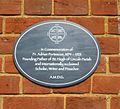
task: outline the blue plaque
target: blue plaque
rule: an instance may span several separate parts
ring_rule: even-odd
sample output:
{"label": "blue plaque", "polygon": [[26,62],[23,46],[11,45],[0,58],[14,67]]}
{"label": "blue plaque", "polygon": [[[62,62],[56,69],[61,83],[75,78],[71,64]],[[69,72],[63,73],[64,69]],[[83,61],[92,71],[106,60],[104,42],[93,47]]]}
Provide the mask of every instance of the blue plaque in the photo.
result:
{"label": "blue plaque", "polygon": [[39,23],[32,26],[23,32],[18,39],[15,45],[14,50],[14,61],[17,68],[21,73],[23,75],[28,79],[37,84],[49,87],[64,87],[69,86],[80,83],[81,82],[88,78],[96,69],[99,63],[100,57],[100,50],[97,41],[89,31],[83,27],[75,23],[63,20],[51,20],[53,21],[48,21]]}

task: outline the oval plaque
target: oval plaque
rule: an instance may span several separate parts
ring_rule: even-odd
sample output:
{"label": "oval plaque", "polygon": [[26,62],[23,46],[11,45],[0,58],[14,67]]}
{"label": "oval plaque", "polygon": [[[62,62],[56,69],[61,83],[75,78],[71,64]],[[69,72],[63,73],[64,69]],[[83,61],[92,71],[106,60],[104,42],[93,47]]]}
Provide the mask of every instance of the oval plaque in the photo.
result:
{"label": "oval plaque", "polygon": [[40,85],[42,85],[50,87],[63,87],[73,85],[81,82],[86,79],[94,72],[98,65],[100,58],[100,52],[99,47],[95,39],[91,33],[88,30],[81,26],[75,23],[67,21],[61,20],[52,20],[54,21],[49,21],[40,23],[32,26],[22,33],[20,37],[17,41],[15,45],[14,52],[14,61],[16,66],[21,73],[22,74],[27,78],[32,81]]}

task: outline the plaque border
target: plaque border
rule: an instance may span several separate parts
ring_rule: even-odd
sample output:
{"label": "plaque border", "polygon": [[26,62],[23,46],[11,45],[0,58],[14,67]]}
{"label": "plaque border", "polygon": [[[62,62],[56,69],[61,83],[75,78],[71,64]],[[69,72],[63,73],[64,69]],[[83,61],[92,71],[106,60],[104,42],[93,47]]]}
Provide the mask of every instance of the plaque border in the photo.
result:
{"label": "plaque border", "polygon": [[[92,75],[96,69],[98,65],[100,62],[100,53],[101,55],[100,50],[100,48],[98,42],[97,44],[97,40],[93,37],[93,34],[84,27],[78,24],[74,23],[70,21],[62,20],[46,20],[48,21],[43,21],[33,25],[29,27],[22,32],[19,37],[15,44],[13,52],[13,60],[15,64],[15,65],[22,75],[24,76],[31,81],[39,85],[40,85],[53,88],[59,88],[71,86],[82,82]],[[29,75],[22,69],[17,60],[16,56],[16,52],[17,46],[19,42],[23,37],[23,36],[31,30],[37,27],[47,24],[49,24],[50,23],[58,23],[71,25],[81,29],[87,33],[93,40],[96,46],[98,52],[97,57],[97,59],[94,65],[90,71],[84,76],[76,80],[70,82],[62,83],[51,83],[40,81],[39,80],[34,78]]]}

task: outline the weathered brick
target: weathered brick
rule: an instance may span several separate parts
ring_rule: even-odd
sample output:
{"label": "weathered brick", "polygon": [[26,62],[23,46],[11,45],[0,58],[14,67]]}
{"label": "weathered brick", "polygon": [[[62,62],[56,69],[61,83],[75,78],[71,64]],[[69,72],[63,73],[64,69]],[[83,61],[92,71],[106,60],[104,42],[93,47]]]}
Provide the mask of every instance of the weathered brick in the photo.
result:
{"label": "weathered brick", "polygon": [[111,34],[120,34],[120,19],[118,18],[109,18],[108,21],[108,33]]}
{"label": "weathered brick", "polygon": [[3,109],[37,109],[35,108],[40,109],[63,109],[64,107],[64,101],[63,97],[29,97],[25,96],[27,97],[4,97],[3,100]]}
{"label": "weathered brick", "polygon": [[33,17],[35,18],[7,18],[6,21],[6,31],[5,29],[6,33],[12,33],[12,32],[16,33],[20,33],[26,29],[28,27],[34,24],[42,21],[56,19],[56,20],[59,19],[64,19],[60,17],[61,18],[57,17],[39,17],[41,18],[35,17],[37,18]]}
{"label": "weathered brick", "polygon": [[0,54],[8,54],[13,52],[13,48],[16,41],[16,38],[14,37],[0,37]]}
{"label": "weathered brick", "polygon": [[7,14],[7,15],[10,14],[14,14],[12,15],[16,14],[20,14],[21,12],[21,0],[0,0],[0,14],[4,14],[2,15]]}
{"label": "weathered brick", "polygon": [[0,76],[0,94],[15,94],[19,93],[19,86],[20,78],[17,76]]}
{"label": "weathered brick", "polygon": [[25,0],[25,14],[36,15],[50,15],[52,10],[52,0]]}
{"label": "weathered brick", "polygon": [[120,76],[94,76],[93,79],[93,85],[92,89],[93,87],[92,91],[95,93],[118,93],[120,89]]}
{"label": "weathered brick", "polygon": [[34,83],[33,83],[30,81],[24,78],[23,81],[23,92],[26,93],[39,93],[43,94],[46,93],[50,93],[51,89],[49,88],[44,87],[39,85],[37,85]]}
{"label": "weathered brick", "polygon": [[75,1],[71,0],[55,0],[55,14],[58,15],[87,15],[88,13],[88,0],[73,0]]}
{"label": "weathered brick", "polygon": [[117,37],[98,37],[97,39],[100,45],[101,53],[106,54],[115,54],[119,53],[119,38]]}
{"label": "weathered brick", "polygon": [[110,57],[109,60],[109,66],[110,72],[116,73],[120,73],[120,57]]}
{"label": "weathered brick", "polygon": [[57,89],[53,89],[53,92],[58,93],[81,93],[90,92],[90,88],[91,80],[90,78],[81,83],[77,85],[71,87],[61,88]]}
{"label": "weathered brick", "polygon": [[106,109],[106,98],[104,97],[94,97],[90,96],[90,97],[85,96],[83,97],[67,97],[66,101],[66,105],[67,109]]}
{"label": "weathered brick", "polygon": [[0,33],[2,33],[2,24],[3,20],[4,19],[0,18]]}
{"label": "weathered brick", "polygon": [[88,18],[84,17],[69,17],[66,19],[77,23],[85,27],[94,34],[104,34],[104,18],[100,18],[92,17]]}
{"label": "weathered brick", "polygon": [[109,109],[120,109],[120,97],[112,97],[110,102],[110,106],[111,108]]}
{"label": "weathered brick", "polygon": [[11,56],[6,56],[5,59],[5,72],[10,73],[17,73],[18,71],[15,66],[14,62],[13,61],[13,57]]}
{"label": "weathered brick", "polygon": [[0,57],[0,73],[2,70],[2,57]]}
{"label": "weathered brick", "polygon": [[117,0],[91,0],[91,13],[95,15],[117,15]]}
{"label": "weathered brick", "polygon": [[102,73],[106,72],[106,61],[105,57],[101,57],[100,62],[100,64],[98,66],[96,71],[94,71],[98,73]]}

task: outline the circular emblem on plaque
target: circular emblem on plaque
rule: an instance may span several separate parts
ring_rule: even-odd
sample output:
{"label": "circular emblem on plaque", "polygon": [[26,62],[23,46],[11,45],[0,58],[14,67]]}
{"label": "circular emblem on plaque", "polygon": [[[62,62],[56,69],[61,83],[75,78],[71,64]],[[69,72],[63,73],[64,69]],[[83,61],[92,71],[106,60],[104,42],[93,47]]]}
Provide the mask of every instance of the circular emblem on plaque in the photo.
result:
{"label": "circular emblem on plaque", "polygon": [[48,35],[51,40],[52,41],[56,43],[54,44],[59,44],[59,42],[63,41],[63,40],[67,34],[64,29],[63,27],[59,26],[59,24],[55,24],[55,26],[54,26],[49,30]]}
{"label": "circular emblem on plaque", "polygon": [[93,74],[97,67],[99,63],[100,57],[100,50],[97,42],[93,35],[86,29],[83,27],[75,23],[67,21],[61,20],[51,20],[53,21],[48,21],[39,23],[32,26],[22,33],[21,34],[16,43],[14,49],[14,61],[17,68],[21,73],[23,75],[28,79],[37,84],[49,87],[64,87],[74,85],[79,83],[83,81]]}

